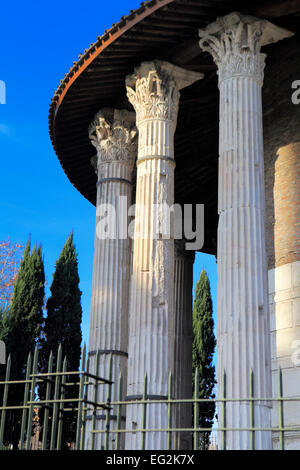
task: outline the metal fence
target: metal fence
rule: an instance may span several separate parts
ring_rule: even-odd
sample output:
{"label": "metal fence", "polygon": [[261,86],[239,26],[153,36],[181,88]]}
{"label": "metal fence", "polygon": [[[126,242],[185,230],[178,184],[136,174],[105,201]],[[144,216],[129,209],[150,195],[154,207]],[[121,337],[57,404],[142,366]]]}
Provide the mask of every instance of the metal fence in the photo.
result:
{"label": "metal fence", "polygon": [[[0,381],[0,390],[2,398],[0,425],[0,449],[10,449],[11,445],[7,435],[13,414],[18,411],[19,415],[15,429],[18,435],[16,448],[22,450],[38,449],[61,450],[63,445],[63,429],[68,413],[73,413],[76,429],[73,442],[68,446],[72,450],[83,450],[85,445],[86,419],[88,410],[92,412],[90,433],[91,433],[90,450],[95,449],[95,434],[104,433],[104,450],[110,450],[112,433],[114,438],[113,450],[119,450],[121,446],[121,435],[134,432],[141,433],[140,450],[145,450],[146,433],[161,432],[167,433],[166,450],[172,449],[172,437],[177,433],[190,433],[192,437],[192,450],[199,450],[199,438],[202,433],[217,433],[219,437],[219,449],[226,450],[227,433],[244,431],[249,433],[250,441],[250,449],[255,449],[255,434],[260,431],[276,432],[279,436],[279,448],[283,451],[285,443],[285,431],[298,431],[300,439],[300,426],[284,426],[284,402],[300,401],[300,397],[283,397],[281,368],[278,372],[278,397],[255,398],[253,394],[254,373],[250,370],[249,383],[249,398],[233,399],[226,396],[226,376],[224,372],[221,387],[221,397],[212,399],[200,398],[199,391],[199,375],[197,370],[195,374],[193,398],[176,399],[172,398],[172,376],[169,377],[167,398],[154,400],[148,397],[148,377],[145,375],[142,399],[136,400],[122,400],[122,376],[117,385],[117,400],[112,402],[112,355],[109,359],[109,369],[108,380],[97,376],[97,366],[100,354],[97,352],[94,373],[89,371],[89,359],[86,360],[86,350],[83,346],[80,370],[68,372],[66,358],[62,359],[62,349],[58,348],[55,371],[53,371],[53,353],[49,357],[47,372],[38,372],[38,349],[36,348],[33,357],[29,354],[24,378],[19,380],[11,380],[11,357],[7,361],[4,380]],[[254,408],[256,403],[261,401],[276,403],[278,407],[278,425],[273,427],[256,427]],[[249,406],[249,426],[242,428],[231,428],[226,426],[226,405],[234,403],[247,402]],[[216,427],[203,428],[199,427],[199,411],[202,403],[217,403],[221,418]],[[167,426],[163,429],[150,429],[147,425],[147,406],[163,404],[167,405]],[[173,406],[188,403],[192,406],[193,423],[192,427],[172,427]],[[132,405],[142,406],[142,426],[138,429],[126,429],[121,426],[123,410]],[[16,386],[23,387],[23,403],[11,404],[9,398],[11,388]],[[96,429],[97,410],[102,409],[106,417],[103,429]],[[106,401],[97,402],[99,387],[106,387]],[[38,386],[42,383],[46,385],[44,400],[38,397]],[[78,390],[77,396],[65,398],[68,387]],[[112,409],[117,410],[114,419],[115,426],[111,427],[112,417]],[[39,417],[40,410],[43,416]]]}
{"label": "metal fence", "polygon": [[[109,406],[104,403],[92,403],[87,400],[87,390],[91,380],[96,384],[105,384],[111,387],[112,382],[88,373],[86,369],[88,365],[85,360],[85,346],[83,347],[82,354],[81,366],[79,371],[68,371],[66,356],[62,362],[62,349],[59,345],[56,360],[56,370],[53,372],[53,353],[49,356],[47,373],[38,372],[38,348],[36,348],[33,357],[29,353],[24,379],[16,380],[11,380],[11,357],[9,356],[7,361],[4,381],[0,381],[0,388],[3,387],[0,426],[0,449],[10,449],[9,439],[5,439],[5,432],[11,421],[8,416],[17,411],[22,412],[18,424],[19,431],[18,450],[29,450],[37,448],[43,450],[60,450],[62,446],[63,424],[68,413],[76,413],[76,432],[75,441],[70,448],[78,450],[83,448],[84,430],[84,416],[87,405],[92,405],[94,409],[101,408],[109,411]],[[34,419],[39,409],[43,409],[42,439],[38,441],[38,445],[34,446],[34,438],[33,433],[35,425]],[[9,405],[9,390],[15,386],[23,386],[23,403]],[[38,387],[40,383],[46,383],[45,400],[38,399]],[[65,398],[68,387],[78,388],[78,396]],[[69,380],[75,377],[75,381],[66,381]]]}

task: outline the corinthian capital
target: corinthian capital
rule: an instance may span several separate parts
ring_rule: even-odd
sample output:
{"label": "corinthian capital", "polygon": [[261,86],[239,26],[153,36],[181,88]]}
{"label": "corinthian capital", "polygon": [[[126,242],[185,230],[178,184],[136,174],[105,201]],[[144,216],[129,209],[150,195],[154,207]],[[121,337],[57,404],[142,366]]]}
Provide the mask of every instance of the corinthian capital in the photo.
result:
{"label": "corinthian capital", "polygon": [[275,42],[290,36],[294,34],[265,20],[259,20],[254,17],[243,15],[239,13],[232,13],[224,17],[219,18],[213,23],[209,25],[203,30],[199,30],[200,42],[200,48],[204,51],[208,51],[212,56],[218,68],[219,82],[225,79],[235,76],[246,76],[258,80],[262,85],[263,79],[263,73],[266,55],[260,52],[262,46]]}
{"label": "corinthian capital", "polygon": [[180,95],[179,90],[204,77],[202,74],[185,70],[166,62],[156,60],[151,62],[145,62],[135,69],[134,73],[126,78],[126,86],[128,99],[135,109],[137,116],[137,123],[150,119],[160,118],[176,122]]}
{"label": "corinthian capital", "polygon": [[89,127],[89,137],[92,144],[96,147],[97,151],[98,162],[123,161],[133,165],[137,152],[137,130],[135,124],[135,117],[134,113],[124,110],[120,110],[108,108],[104,108],[98,112]]}

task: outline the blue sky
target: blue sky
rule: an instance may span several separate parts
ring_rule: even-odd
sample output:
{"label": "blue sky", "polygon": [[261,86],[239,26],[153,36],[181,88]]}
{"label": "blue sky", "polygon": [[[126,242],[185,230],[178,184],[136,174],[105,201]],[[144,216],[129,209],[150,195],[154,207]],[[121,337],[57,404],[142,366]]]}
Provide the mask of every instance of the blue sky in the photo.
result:
{"label": "blue sky", "polygon": [[[90,309],[94,231],[95,208],[77,192],[65,175],[52,148],[48,132],[48,111],[51,98],[60,81],[78,56],[108,28],[131,10],[139,6],[140,0],[114,0],[113,2],[95,1],[84,2],[75,0],[61,2],[54,0],[50,2],[27,1],[3,2],[1,6],[0,51],[0,79],[6,83],[6,105],[0,104],[0,139],[1,177],[0,192],[0,240],[9,238],[25,244],[30,234],[33,243],[42,243],[47,283],[51,284],[55,262],[69,233],[73,230],[79,262],[80,287],[82,291],[83,322],[82,327],[84,340],[88,343],[88,328]],[[216,312],[216,288],[217,278],[215,257],[197,254],[194,268],[194,284],[199,277],[202,268],[206,268],[211,282],[214,310]]]}

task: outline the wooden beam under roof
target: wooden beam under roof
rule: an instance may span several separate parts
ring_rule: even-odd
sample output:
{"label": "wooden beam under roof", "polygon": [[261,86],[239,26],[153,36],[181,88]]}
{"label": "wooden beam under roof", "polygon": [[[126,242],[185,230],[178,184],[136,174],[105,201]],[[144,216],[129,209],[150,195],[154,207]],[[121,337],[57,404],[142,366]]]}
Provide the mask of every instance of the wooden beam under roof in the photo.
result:
{"label": "wooden beam under roof", "polygon": [[268,0],[263,2],[256,6],[248,8],[252,15],[262,18],[265,17],[266,19],[271,18],[277,18],[286,16],[294,14],[300,12],[300,0]]}

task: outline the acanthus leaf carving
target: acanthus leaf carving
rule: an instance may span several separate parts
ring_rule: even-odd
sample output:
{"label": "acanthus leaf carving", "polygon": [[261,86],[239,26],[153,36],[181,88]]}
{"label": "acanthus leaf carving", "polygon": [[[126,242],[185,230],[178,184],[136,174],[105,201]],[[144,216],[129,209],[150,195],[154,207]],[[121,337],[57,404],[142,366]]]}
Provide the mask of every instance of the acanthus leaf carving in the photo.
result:
{"label": "acanthus leaf carving", "polygon": [[145,63],[133,74],[126,78],[126,83],[127,95],[130,102],[133,106],[137,115],[137,124],[148,119],[164,119],[176,123],[177,117],[180,93],[176,82],[171,75],[160,66],[159,61],[153,61],[155,62]]}
{"label": "acanthus leaf carving", "polygon": [[230,24],[221,17],[218,21],[220,30],[215,32],[207,30],[199,30],[199,36],[201,37],[200,44],[201,49],[210,53],[218,67],[219,83],[226,79],[236,76],[244,76],[253,78],[262,84],[266,55],[260,52],[264,23],[263,21],[258,21],[247,23],[242,20],[234,24]]}
{"label": "acanthus leaf carving", "polygon": [[128,164],[133,166],[137,153],[137,129],[135,125],[135,114],[125,110],[116,110],[108,108],[104,108],[98,112],[89,127],[89,137],[92,144],[97,150],[98,161],[104,162],[119,161],[127,162]]}

